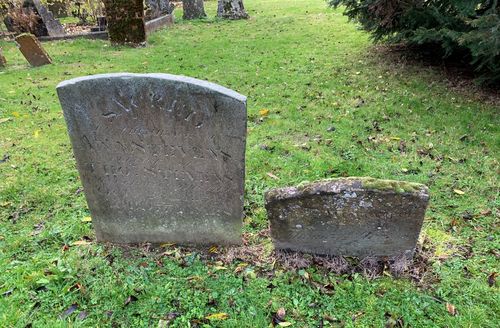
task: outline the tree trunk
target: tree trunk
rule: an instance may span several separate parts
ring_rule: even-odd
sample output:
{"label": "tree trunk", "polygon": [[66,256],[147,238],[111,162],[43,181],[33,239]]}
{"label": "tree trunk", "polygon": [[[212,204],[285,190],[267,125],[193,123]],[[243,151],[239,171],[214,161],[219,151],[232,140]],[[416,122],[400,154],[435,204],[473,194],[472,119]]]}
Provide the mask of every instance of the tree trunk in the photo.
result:
{"label": "tree trunk", "polygon": [[192,19],[197,19],[206,17],[206,14],[204,8],[203,0],[183,0],[183,19],[189,20]]}
{"label": "tree trunk", "polygon": [[247,19],[249,16],[244,9],[243,0],[218,0],[218,5],[217,16],[221,18],[230,19]]}

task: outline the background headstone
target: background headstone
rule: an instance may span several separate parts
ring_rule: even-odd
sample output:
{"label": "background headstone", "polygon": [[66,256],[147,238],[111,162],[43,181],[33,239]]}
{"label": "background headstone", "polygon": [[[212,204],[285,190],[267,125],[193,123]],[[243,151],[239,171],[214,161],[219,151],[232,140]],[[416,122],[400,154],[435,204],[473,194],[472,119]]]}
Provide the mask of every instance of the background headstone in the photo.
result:
{"label": "background headstone", "polygon": [[221,18],[236,20],[237,19],[247,19],[249,16],[246,11],[243,4],[243,0],[218,0],[217,16]]}
{"label": "background headstone", "polygon": [[2,48],[0,48],[0,67],[5,67],[7,63],[6,59],[3,54]]}
{"label": "background headstone", "polygon": [[82,182],[98,240],[122,243],[157,242],[170,242],[190,244],[240,244],[243,211],[245,136],[246,132],[246,98],[233,91],[211,83],[190,78],[163,74],[132,74],[125,73],[89,76],[62,82],[57,88]]}
{"label": "background headstone", "polygon": [[146,2],[147,6],[147,10],[145,14],[146,18],[150,20],[155,19],[163,15],[171,14],[175,8],[174,4],[173,4],[168,0],[147,0]]}
{"label": "background headstone", "polygon": [[35,36],[30,34],[21,34],[15,38],[16,43],[17,43],[20,50],[23,55],[31,65],[36,67],[48,64],[51,64],[52,60]]}
{"label": "background headstone", "polygon": [[271,235],[277,248],[311,253],[362,257],[371,256],[412,256],[418,239],[428,201],[428,189],[424,185],[412,183],[368,178],[343,178],[307,184],[297,187],[291,187],[272,190],[266,193],[266,206],[271,228]]}
{"label": "background headstone", "polygon": [[104,0],[103,2],[105,6],[108,31],[110,42],[118,44],[129,44],[136,45],[144,43],[146,40],[146,34],[144,22],[144,15],[143,0]]}
{"label": "background headstone", "polygon": [[62,36],[66,34],[64,28],[59,20],[55,19],[52,13],[45,6],[41,4],[40,0],[33,0],[33,2],[39,15],[40,15],[47,30],[49,36]]}
{"label": "background headstone", "polygon": [[183,0],[183,19],[189,20],[192,19],[197,19],[206,17],[206,14],[204,8],[203,0]]}

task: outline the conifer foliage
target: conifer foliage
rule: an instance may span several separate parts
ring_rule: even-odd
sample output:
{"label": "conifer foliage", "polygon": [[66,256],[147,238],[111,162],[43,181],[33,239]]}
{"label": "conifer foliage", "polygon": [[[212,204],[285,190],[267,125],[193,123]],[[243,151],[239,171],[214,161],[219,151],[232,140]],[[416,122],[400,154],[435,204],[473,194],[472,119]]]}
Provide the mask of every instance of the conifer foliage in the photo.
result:
{"label": "conifer foliage", "polygon": [[480,81],[489,84],[495,84],[500,83],[500,0],[327,0],[332,7],[345,6],[345,14],[351,19],[359,22],[364,29],[370,32],[375,41],[404,42],[413,45],[419,45],[440,46],[444,58],[456,54],[470,56],[470,62],[480,75]]}

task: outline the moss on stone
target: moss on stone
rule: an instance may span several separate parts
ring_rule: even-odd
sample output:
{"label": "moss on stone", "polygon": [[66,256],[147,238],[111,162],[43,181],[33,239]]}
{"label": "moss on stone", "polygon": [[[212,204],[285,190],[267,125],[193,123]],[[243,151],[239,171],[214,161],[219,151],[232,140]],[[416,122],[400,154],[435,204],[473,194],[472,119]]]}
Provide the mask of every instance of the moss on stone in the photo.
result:
{"label": "moss on stone", "polygon": [[404,181],[387,180],[371,178],[372,177],[359,177],[357,178],[350,178],[348,179],[358,180],[362,183],[363,187],[367,189],[382,190],[393,190],[399,193],[407,193],[418,192],[426,188],[423,184],[416,183]]}

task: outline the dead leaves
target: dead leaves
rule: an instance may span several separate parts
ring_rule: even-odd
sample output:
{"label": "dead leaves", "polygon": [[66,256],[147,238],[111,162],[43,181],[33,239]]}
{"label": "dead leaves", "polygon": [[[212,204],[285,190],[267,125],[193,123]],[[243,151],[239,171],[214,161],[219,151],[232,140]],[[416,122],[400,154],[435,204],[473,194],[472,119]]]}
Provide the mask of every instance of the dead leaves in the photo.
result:
{"label": "dead leaves", "polygon": [[447,302],[446,305],[446,309],[450,315],[455,316],[457,315],[457,311],[454,305],[450,303]]}
{"label": "dead leaves", "polygon": [[496,284],[496,278],[497,274],[498,273],[495,272],[491,273],[488,277],[488,284],[490,287],[494,287]]}
{"label": "dead leaves", "polygon": [[276,312],[272,317],[272,324],[276,326],[283,327],[288,327],[292,325],[292,323],[287,321],[285,321],[286,312],[285,308],[281,307]]}

